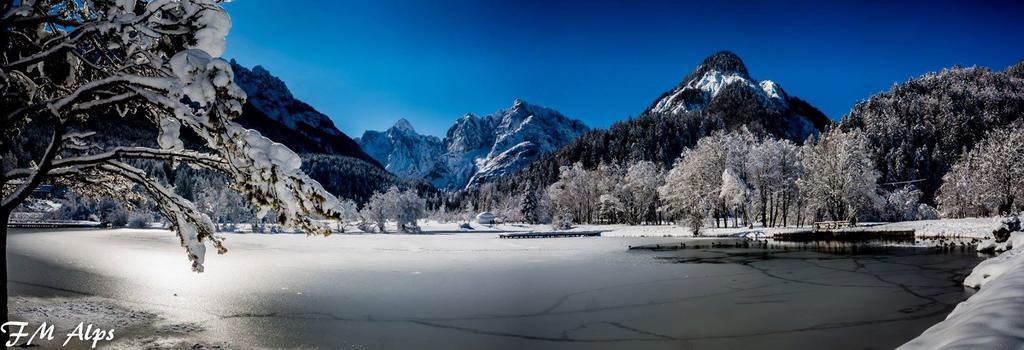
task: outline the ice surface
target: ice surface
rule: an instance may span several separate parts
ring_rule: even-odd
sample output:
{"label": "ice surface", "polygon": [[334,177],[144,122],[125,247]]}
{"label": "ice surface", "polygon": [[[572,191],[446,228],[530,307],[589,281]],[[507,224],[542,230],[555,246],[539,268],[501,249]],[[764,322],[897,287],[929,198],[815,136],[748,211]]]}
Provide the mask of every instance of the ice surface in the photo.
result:
{"label": "ice surface", "polygon": [[[12,274],[14,296],[31,291],[54,294],[59,289],[96,295],[128,309],[151,311],[175,325],[200,324],[207,329],[197,335],[229,340],[233,348],[374,348],[613,349],[620,348],[675,349],[681,347],[786,349],[828,346],[832,349],[897,346],[941,319],[952,305],[964,298],[963,289],[948,280],[977,261],[971,254],[903,251],[899,254],[846,256],[820,252],[774,249],[740,251],[712,248],[670,252],[627,251],[630,245],[687,243],[710,247],[716,240],[656,236],[661,233],[684,232],[668,226],[649,229],[618,227],[613,232],[648,236],[514,240],[498,239],[496,229],[523,229],[515,225],[499,225],[493,228],[480,227],[465,233],[344,235],[329,236],[225,234],[233,249],[230,254],[208,256],[205,274],[193,274],[182,261],[173,237],[162,230],[104,230],[16,233],[10,239]],[[930,299],[920,298],[913,293],[942,293]],[[456,226],[434,223],[433,230]]]}

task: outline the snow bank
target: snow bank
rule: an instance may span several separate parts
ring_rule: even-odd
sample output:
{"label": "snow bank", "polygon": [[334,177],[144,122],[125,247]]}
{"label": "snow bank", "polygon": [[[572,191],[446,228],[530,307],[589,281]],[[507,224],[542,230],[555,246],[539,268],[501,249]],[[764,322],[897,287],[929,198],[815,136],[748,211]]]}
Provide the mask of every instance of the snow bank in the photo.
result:
{"label": "snow bank", "polygon": [[1011,258],[1001,259],[997,262],[976,268],[975,272],[995,273],[997,269],[993,268],[997,263],[1002,273],[991,276],[981,291],[962,303],[943,321],[930,328],[917,338],[899,348],[902,349],[1024,349],[1024,293],[1024,255],[1019,247]]}
{"label": "snow bank", "polygon": [[978,248],[1013,248],[994,258],[989,259],[979,264],[965,280],[963,285],[973,288],[982,288],[979,292],[957,306],[946,319],[930,328],[917,338],[899,348],[902,349],[1024,349],[1024,287],[1024,232],[1013,232],[1007,242],[996,244],[994,240],[980,243]]}

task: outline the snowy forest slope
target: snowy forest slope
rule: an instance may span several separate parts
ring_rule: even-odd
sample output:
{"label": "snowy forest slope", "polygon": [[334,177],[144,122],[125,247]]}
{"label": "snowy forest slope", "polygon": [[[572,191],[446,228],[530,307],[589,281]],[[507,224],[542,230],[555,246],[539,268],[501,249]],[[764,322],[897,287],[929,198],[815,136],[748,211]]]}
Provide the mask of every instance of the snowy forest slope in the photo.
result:
{"label": "snowy forest slope", "polygon": [[856,104],[839,124],[844,130],[863,129],[872,144],[875,166],[882,174],[881,183],[912,182],[923,192],[922,201],[933,204],[943,177],[958,160],[992,132],[1008,128],[1024,133],[1024,60],[1002,72],[982,67],[954,67],[935,73],[930,73],[893,86],[889,91],[880,93]]}

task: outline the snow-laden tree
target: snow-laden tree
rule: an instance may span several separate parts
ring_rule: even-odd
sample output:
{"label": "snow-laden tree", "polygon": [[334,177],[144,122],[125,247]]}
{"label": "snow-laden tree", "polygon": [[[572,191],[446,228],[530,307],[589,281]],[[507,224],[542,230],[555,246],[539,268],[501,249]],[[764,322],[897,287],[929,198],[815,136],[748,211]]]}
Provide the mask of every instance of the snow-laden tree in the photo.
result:
{"label": "snow-laden tree", "polygon": [[595,193],[595,187],[591,178],[591,174],[579,162],[571,166],[562,166],[559,170],[559,180],[548,187],[548,194],[551,206],[552,216],[558,218],[563,222],[567,221],[575,223],[582,223],[589,222],[596,206]]}
{"label": "snow-laden tree", "polygon": [[1014,127],[992,131],[985,139],[961,158],[943,178],[943,183],[939,190],[938,201],[943,215],[954,217],[975,216],[991,214],[1006,214],[1018,212],[1024,208],[1020,201],[1024,196],[1024,144],[1024,132]]}
{"label": "snow-laden tree", "polygon": [[795,182],[803,173],[803,168],[799,159],[799,147],[787,140],[768,138],[754,144],[747,158],[748,180],[752,189],[751,205],[756,208],[757,215],[764,226],[787,225],[789,216],[800,211],[793,206],[798,202],[798,189]]}
{"label": "snow-laden tree", "polygon": [[665,213],[679,224],[684,224],[691,227],[695,235],[699,233],[711,211],[718,207],[720,200],[722,174],[724,169],[725,150],[722,146],[724,135],[720,134],[701,139],[693,149],[684,151],[673,167],[666,176],[664,185],[659,188],[659,194],[664,204],[663,209]]}
{"label": "snow-laden tree", "polygon": [[686,150],[666,177],[664,185],[658,190],[667,213],[677,219],[682,219],[697,230],[707,216],[713,217],[717,227],[724,223],[728,226],[728,218],[733,218],[734,225],[738,225],[738,219],[746,216],[746,208],[750,206],[750,185],[748,164],[751,151],[757,142],[753,134],[744,129],[736,132],[715,134],[701,139],[693,149]]}
{"label": "snow-laden tree", "polygon": [[369,199],[360,212],[362,223],[360,229],[366,232],[371,232],[375,225],[377,232],[386,233],[386,223],[391,214],[392,201],[387,197],[387,192],[375,192]]}
{"label": "snow-laden tree", "polygon": [[494,213],[506,222],[522,222],[525,220],[522,209],[525,198],[525,194],[505,194],[498,200],[494,208]]}
{"label": "snow-laden tree", "polygon": [[520,215],[524,222],[531,224],[536,224],[540,223],[540,200],[537,191],[531,186],[526,188],[526,190],[520,203]]}
{"label": "snow-laden tree", "polygon": [[418,220],[426,216],[426,201],[419,197],[415,190],[401,190],[396,186],[392,186],[385,192],[376,192],[370,199],[361,212],[364,223],[363,229],[369,231],[368,223],[375,225],[378,232],[386,232],[385,224],[390,220],[395,222],[398,232],[407,233],[419,233]]}
{"label": "snow-laden tree", "polygon": [[620,199],[614,195],[610,194],[603,194],[599,196],[598,203],[598,212],[599,222],[607,224],[618,222],[618,221],[625,209]]}
{"label": "snow-laden tree", "polygon": [[797,181],[801,193],[805,196],[808,206],[824,217],[834,220],[856,219],[864,215],[868,215],[881,208],[883,200],[880,196],[877,182],[880,175],[870,158],[871,150],[865,135],[859,131],[842,132],[836,128],[820,135],[816,142],[805,144],[801,154],[801,160],[806,174]]}
{"label": "snow-laden tree", "polygon": [[409,190],[401,191],[396,187],[392,187],[388,192],[388,198],[393,200],[393,212],[398,231],[404,233],[420,233],[420,228],[418,224],[418,220],[425,217],[425,200],[419,197],[415,190]]}
{"label": "snow-laden tree", "polygon": [[603,163],[591,172],[589,178],[592,183],[591,201],[596,204],[590,208],[597,212],[590,214],[591,222],[612,223],[620,222],[625,211],[624,202],[628,196],[623,185],[626,169],[616,164]]}
{"label": "snow-laden tree", "polygon": [[922,200],[931,204],[946,172],[964,156],[964,151],[972,149],[985,138],[989,131],[1004,128],[1019,128],[1024,120],[1024,80],[1019,77],[1019,64],[1016,69],[1000,72],[983,67],[955,67],[917,77],[895,85],[888,91],[877,94],[856,104],[839,125],[845,130],[860,129],[868,137],[873,148],[872,156],[876,167],[881,173],[881,181],[885,183],[911,181],[923,192]]}
{"label": "snow-laden tree", "polygon": [[664,180],[664,173],[655,163],[648,161],[640,161],[629,166],[625,174],[623,188],[624,196],[622,200],[627,223],[634,225],[644,223],[651,223],[655,221],[659,204],[658,191]]}
{"label": "snow-laden tree", "polygon": [[[727,168],[722,172],[721,185],[718,196],[725,206],[728,211],[734,213],[734,219],[736,213],[748,213],[747,209],[752,201],[752,190],[749,184],[732,169]],[[744,216],[744,223],[749,220]]]}
{"label": "snow-laden tree", "polygon": [[974,217],[988,215],[989,210],[984,203],[977,175],[980,171],[976,157],[965,156],[950,169],[943,177],[943,181],[937,196],[937,203],[942,216],[955,218]]}
{"label": "snow-laden tree", "polygon": [[[0,2],[0,44],[4,53],[0,57],[0,141],[2,201],[0,208],[3,246],[6,250],[6,224],[13,209],[28,198],[35,188],[45,183],[68,187],[79,193],[106,196],[132,202],[145,194],[171,223],[195,272],[202,271],[208,243],[219,253],[227,252],[211,219],[188,200],[138,166],[142,161],[163,162],[172,167],[184,165],[220,172],[256,207],[260,215],[273,211],[278,222],[314,234],[329,234],[329,229],[313,217],[336,218],[337,199],[300,171],[300,159],[293,151],[231,121],[241,112],[246,95],[234,82],[230,64],[220,58],[231,23],[219,0],[127,0],[111,1],[27,0]],[[153,129],[157,136],[149,142],[128,145],[106,142],[120,137],[108,126],[130,123]],[[1,312],[6,320],[6,302]],[[2,269],[6,280],[6,258]],[[6,301],[6,282],[2,298]]]}
{"label": "snow-laden tree", "polygon": [[349,199],[345,199],[340,201],[338,208],[339,215],[338,216],[338,224],[337,231],[346,232],[346,227],[359,221],[361,217],[359,213],[357,204],[353,201]]}
{"label": "snow-laden tree", "polygon": [[[202,271],[207,242],[221,253],[226,252],[210,218],[168,186],[135,165],[142,160],[165,162],[173,167],[183,165],[225,173],[232,186],[252,202],[261,216],[273,210],[279,223],[313,234],[328,234],[329,229],[313,217],[337,217],[337,200],[299,170],[301,161],[293,151],[231,121],[241,113],[246,94],[235,84],[229,63],[219,58],[232,22],[218,0],[86,1],[35,0],[0,3],[4,55],[0,56],[2,108],[3,201],[0,215],[5,223],[11,210],[27,198],[34,188],[44,183],[58,184],[78,191],[126,199],[141,190],[173,225],[195,271]],[[102,126],[130,121],[146,120],[158,134],[153,143],[113,146],[103,141],[118,137]],[[185,142],[185,133],[197,142]]]}

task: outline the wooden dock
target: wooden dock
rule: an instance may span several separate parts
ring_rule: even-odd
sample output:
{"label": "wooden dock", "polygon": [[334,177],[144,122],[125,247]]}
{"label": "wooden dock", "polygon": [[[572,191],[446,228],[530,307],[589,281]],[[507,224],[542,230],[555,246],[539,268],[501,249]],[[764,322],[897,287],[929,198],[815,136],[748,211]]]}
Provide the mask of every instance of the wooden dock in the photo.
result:
{"label": "wooden dock", "polygon": [[499,238],[504,239],[519,239],[542,238],[558,238],[581,237],[600,237],[602,232],[603,231],[576,231],[572,232],[535,232],[521,233],[503,234],[499,235]]}

